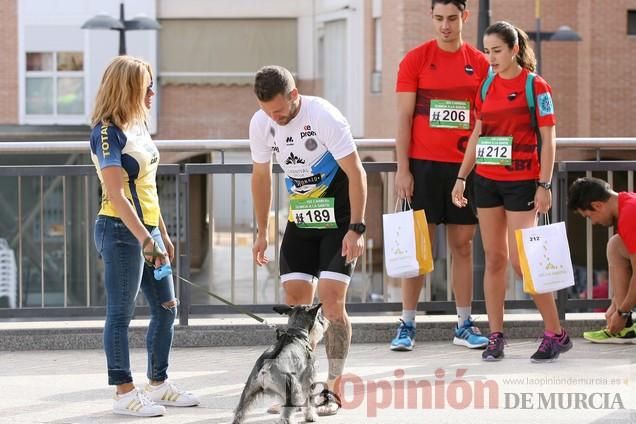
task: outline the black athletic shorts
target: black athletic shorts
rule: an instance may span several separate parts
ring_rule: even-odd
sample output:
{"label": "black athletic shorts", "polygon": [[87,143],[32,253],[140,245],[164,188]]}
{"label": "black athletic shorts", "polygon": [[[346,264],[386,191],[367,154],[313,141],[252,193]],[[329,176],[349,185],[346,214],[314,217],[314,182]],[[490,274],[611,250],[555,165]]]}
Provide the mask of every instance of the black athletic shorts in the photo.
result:
{"label": "black athletic shorts", "polygon": [[498,181],[483,177],[479,175],[475,175],[474,181],[475,201],[477,208],[489,208],[503,206],[506,211],[530,211],[535,208],[534,199],[537,188],[536,180],[508,181]]}
{"label": "black athletic shorts", "polygon": [[477,218],[475,212],[473,198],[473,172],[468,176],[464,195],[468,200],[468,205],[460,209],[451,202],[451,193],[457,178],[460,164],[416,159],[410,159],[410,170],[414,178],[414,193],[412,201],[412,206],[414,210],[424,209],[428,224],[448,224],[471,225],[477,224]]}
{"label": "black athletic shorts", "polygon": [[353,272],[354,264],[345,264],[346,257],[342,257],[342,241],[348,230],[348,223],[339,223],[339,228],[333,229],[299,229],[294,222],[288,222],[283,238],[280,251],[280,274],[282,283],[291,280],[304,280],[311,283],[314,277],[333,279],[348,284]]}

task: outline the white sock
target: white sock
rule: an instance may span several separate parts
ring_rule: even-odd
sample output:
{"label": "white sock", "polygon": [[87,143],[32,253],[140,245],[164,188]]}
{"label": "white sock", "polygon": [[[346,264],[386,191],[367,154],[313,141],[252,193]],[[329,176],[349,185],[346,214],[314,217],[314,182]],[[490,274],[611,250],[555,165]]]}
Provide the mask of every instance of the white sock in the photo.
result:
{"label": "white sock", "polygon": [[403,310],[402,313],[402,320],[406,323],[411,323],[414,328],[415,326],[416,310]]}
{"label": "white sock", "polygon": [[136,387],[135,387],[129,391],[125,393],[121,394],[116,393],[117,397],[117,399],[121,399],[123,397],[128,396],[132,394],[136,391]]}
{"label": "white sock", "polygon": [[467,306],[469,307],[457,307],[458,325],[458,327],[464,326],[463,325],[465,321],[466,320],[470,319],[471,313],[471,306]]}
{"label": "white sock", "polygon": [[153,385],[149,383],[147,384],[146,389],[151,391],[156,390],[161,387],[165,384],[165,381],[161,383],[163,384],[157,385]]}

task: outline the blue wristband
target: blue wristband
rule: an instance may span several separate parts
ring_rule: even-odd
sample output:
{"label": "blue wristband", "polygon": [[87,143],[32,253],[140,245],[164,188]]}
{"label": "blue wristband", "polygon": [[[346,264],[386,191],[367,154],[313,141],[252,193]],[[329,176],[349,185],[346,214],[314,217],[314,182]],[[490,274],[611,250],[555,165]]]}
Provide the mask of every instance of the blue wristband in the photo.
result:
{"label": "blue wristband", "polygon": [[172,274],[172,269],[169,263],[166,263],[157,268],[154,269],[154,277],[156,280],[160,280]]}

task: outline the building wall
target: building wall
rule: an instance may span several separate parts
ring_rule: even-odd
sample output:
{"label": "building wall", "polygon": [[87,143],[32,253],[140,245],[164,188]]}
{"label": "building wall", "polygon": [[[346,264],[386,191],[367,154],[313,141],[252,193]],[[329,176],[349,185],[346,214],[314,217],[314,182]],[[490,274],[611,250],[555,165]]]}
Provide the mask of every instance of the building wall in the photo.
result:
{"label": "building wall", "polygon": [[[635,76],[636,68],[633,53],[636,49],[636,37],[626,35],[627,9],[636,10],[636,0],[615,0],[609,8],[607,3],[589,0],[541,0],[541,22],[543,31],[556,31],[560,25],[569,25],[583,37],[582,42],[542,42],[542,73],[553,89],[558,120],[557,137],[627,137],[636,135],[636,121],[631,117],[636,106],[636,90],[626,89]],[[384,1],[383,8],[383,41],[384,47],[382,93],[374,95],[366,92],[365,137],[395,137],[395,79],[399,61],[409,49],[434,37],[429,1],[417,0]],[[530,0],[491,0],[491,22],[506,20],[527,31],[535,31],[535,2]],[[469,1],[470,18],[464,28],[464,40],[476,45],[477,31],[478,1]],[[371,14],[367,12],[366,51],[372,52],[371,28]],[[367,76],[372,72],[372,60],[367,58]]]}
{"label": "building wall", "polygon": [[0,124],[18,124],[18,90],[17,86],[18,76],[18,37],[17,0],[0,0],[0,53],[0,93]]}
{"label": "building wall", "polygon": [[256,111],[257,107],[250,86],[242,86],[182,85],[170,84],[161,86],[160,111],[158,122],[158,132],[155,138],[162,139],[211,139],[248,138],[248,124],[252,114]]}
{"label": "building wall", "polygon": [[[613,0],[609,8],[607,2],[588,0],[540,0],[543,31],[554,31],[561,25],[569,25],[582,35],[583,41],[575,43],[559,42],[542,42],[543,75],[553,87],[558,119],[557,135],[561,137],[590,137],[633,136],[636,132],[636,121],[631,116],[636,105],[636,90],[626,89],[635,76],[633,53],[636,49],[636,37],[626,35],[626,10],[636,10],[636,0]],[[288,2],[276,1],[275,7],[260,11],[251,7],[251,0],[220,3],[211,10],[205,1],[191,0],[183,4],[173,0],[160,0],[155,2],[145,1],[143,7],[131,4],[127,10],[129,17],[141,11],[152,17],[158,9],[160,17],[190,16],[201,10],[211,17],[222,17],[225,9],[233,18],[241,14],[252,17],[297,17],[304,31],[299,31],[299,76],[306,81],[312,81],[316,70],[314,47],[305,30],[315,24],[315,15],[337,9],[348,14],[359,13],[358,6],[362,9],[364,38],[360,47],[363,52],[363,94],[358,107],[364,111],[363,137],[376,138],[395,137],[395,79],[399,62],[407,51],[434,36],[430,14],[430,0],[385,0],[381,1],[382,17],[382,89],[380,93],[371,93],[370,79],[373,68],[373,48],[371,7],[373,0],[357,0],[332,2],[303,0],[291,7]],[[188,138],[203,137],[226,138],[244,136],[246,132],[246,118],[253,110],[252,94],[246,86],[211,86],[166,85],[161,88],[157,123],[160,138]],[[19,22],[18,9],[30,20],[31,9],[37,10],[38,0],[0,0],[0,97],[0,124],[18,124],[20,119],[19,104],[19,25],[27,25],[30,21]],[[116,50],[116,33],[90,30],[86,35],[88,76],[86,94],[91,101],[107,56],[111,57]],[[491,0],[491,21],[506,19],[527,30],[535,30],[535,2],[531,0]],[[91,2],[72,11],[57,10],[61,16],[67,16],[65,22],[79,25],[101,7],[116,15],[118,2],[107,2],[108,8]],[[131,53],[148,56],[139,46],[153,45],[152,32],[128,33]],[[478,0],[470,0],[469,4],[471,15],[464,31],[464,40],[475,44],[477,35]],[[321,94],[320,80],[313,80],[311,93]],[[154,53],[151,46],[149,56],[153,59]]]}
{"label": "building wall", "polygon": [[[159,100],[159,124],[156,139],[244,139],[248,138],[249,123],[252,116],[258,109],[258,105],[250,85],[217,85],[167,84],[161,86],[161,96]],[[313,81],[298,81],[297,85],[302,93],[309,95],[313,94]]]}
{"label": "building wall", "polygon": [[591,83],[588,89],[592,96],[588,104],[591,108],[590,112],[592,127],[590,132],[591,136],[634,136],[636,132],[636,120],[633,115],[636,110],[636,92],[632,85],[636,78],[636,61],[634,57],[636,50],[636,36],[626,36],[626,9],[636,10],[636,0],[617,0],[611,3],[613,7],[608,7],[606,2],[587,1],[590,10],[587,15],[590,38],[593,42],[589,56],[590,70]]}

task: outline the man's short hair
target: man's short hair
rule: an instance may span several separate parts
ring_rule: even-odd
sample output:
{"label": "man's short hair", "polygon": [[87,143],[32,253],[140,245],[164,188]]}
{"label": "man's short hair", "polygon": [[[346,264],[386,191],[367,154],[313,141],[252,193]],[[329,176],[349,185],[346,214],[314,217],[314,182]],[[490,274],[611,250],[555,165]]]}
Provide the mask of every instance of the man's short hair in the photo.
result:
{"label": "man's short hair", "polygon": [[434,8],[437,3],[445,4],[443,5],[452,4],[454,5],[462,12],[466,10],[466,0],[432,0],[431,3],[431,9],[435,9]]}
{"label": "man's short hair", "polygon": [[608,183],[602,179],[591,177],[582,177],[574,181],[570,187],[568,193],[568,208],[573,211],[582,210],[594,210],[591,203],[597,201],[606,202],[611,196],[613,191]]}
{"label": "man's short hair", "polygon": [[254,91],[259,101],[266,102],[271,100],[280,94],[287,96],[295,87],[295,83],[291,72],[285,68],[280,66],[271,65],[263,67],[256,73],[254,85]]}

